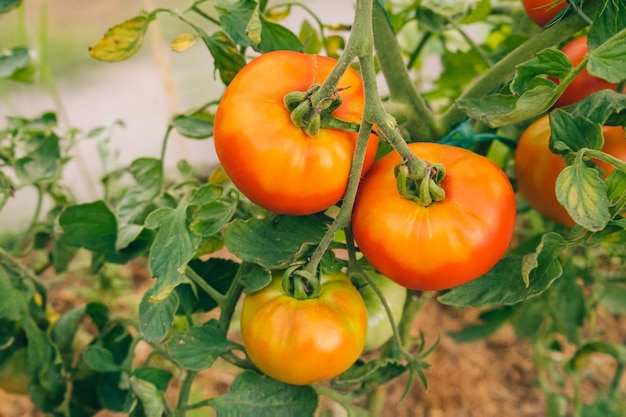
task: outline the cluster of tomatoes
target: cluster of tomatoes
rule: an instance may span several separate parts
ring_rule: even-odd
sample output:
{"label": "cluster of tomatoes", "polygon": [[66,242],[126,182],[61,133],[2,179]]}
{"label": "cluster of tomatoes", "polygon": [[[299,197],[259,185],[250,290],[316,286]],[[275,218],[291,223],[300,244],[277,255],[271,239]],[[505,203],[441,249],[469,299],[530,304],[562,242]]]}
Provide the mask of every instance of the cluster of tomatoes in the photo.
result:
{"label": "cluster of tomatoes", "polygon": [[[351,229],[359,251],[380,274],[375,274],[376,281],[399,321],[407,290],[442,290],[465,284],[488,272],[505,253],[512,239],[516,215],[515,193],[505,173],[491,160],[465,149],[434,143],[410,143],[411,152],[431,166],[442,164],[446,170],[440,185],[446,197],[427,206],[398,192],[398,167],[403,161],[396,151],[375,160],[379,137],[373,132],[369,139],[351,219]],[[293,122],[292,107],[285,104],[284,97],[295,92],[307,92],[312,85],[324,83],[337,62],[327,57],[277,50],[254,59],[239,72],[225,91],[214,121],[214,135],[216,151],[223,168],[237,188],[253,202],[273,212],[288,215],[306,215],[321,212],[341,202],[347,186],[358,133],[342,129],[320,128],[312,136]],[[285,291],[282,272],[276,272],[271,285],[245,297],[241,319],[241,331],[249,358],[261,371],[283,382],[302,385],[321,381],[338,375],[354,363],[365,349],[376,348],[391,337],[392,332],[383,307],[375,293],[357,290],[345,273],[320,276],[321,292],[316,297],[300,299]],[[565,166],[560,156],[552,154],[548,148],[549,124],[546,116],[537,120],[521,137],[516,155],[516,171],[520,194],[534,207],[547,216],[568,225],[573,223],[554,195],[556,176]],[[331,115],[345,122],[359,124],[365,102],[362,82],[357,71],[348,68],[335,87],[341,98]],[[582,72],[556,105],[567,105],[596,90],[613,87]],[[543,26],[568,4],[564,1],[550,2],[550,8],[540,7],[539,2],[524,1],[531,18]],[[586,53],[586,39],[580,38],[563,49],[575,66]],[[624,133],[617,128],[605,128],[606,152],[615,141],[624,150]]]}

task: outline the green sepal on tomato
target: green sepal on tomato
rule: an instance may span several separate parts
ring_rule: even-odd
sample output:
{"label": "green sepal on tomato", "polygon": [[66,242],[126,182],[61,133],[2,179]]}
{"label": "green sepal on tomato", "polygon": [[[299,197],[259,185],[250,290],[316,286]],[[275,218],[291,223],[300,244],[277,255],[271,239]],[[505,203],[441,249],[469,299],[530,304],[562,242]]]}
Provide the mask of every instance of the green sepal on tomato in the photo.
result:
{"label": "green sepal on tomato", "polygon": [[[370,285],[364,285],[358,288],[358,289],[366,304],[368,315],[368,329],[364,349],[366,351],[374,350],[379,348],[391,338],[394,332],[386,310],[380,298]],[[402,318],[403,310],[407,295],[407,289],[382,275],[375,272],[368,272],[369,276],[385,298],[391,312],[394,322],[397,326]]]}
{"label": "green sepal on tomato", "polygon": [[282,382],[295,385],[306,385],[326,380],[338,376],[354,364],[363,351],[368,327],[368,318],[367,309],[362,297],[344,272],[320,276],[321,292],[317,298],[298,299],[286,293],[283,288],[281,276],[275,276],[269,285],[260,290],[245,296],[240,320],[243,343],[249,358],[263,373]]}
{"label": "green sepal on tomato", "polygon": [[[214,139],[217,156],[224,170],[238,189],[257,205],[280,214],[305,215],[323,211],[337,203],[345,193],[358,134],[350,131],[322,127],[313,138],[292,122],[290,111],[284,103],[285,96],[295,92],[306,92],[314,84],[323,84],[337,62],[332,58],[289,51],[275,51],[258,56],[240,70],[226,89],[216,112],[214,123]],[[349,123],[360,124],[364,103],[364,95],[362,81],[358,73],[349,67],[337,84],[337,94],[341,96],[341,103],[331,114],[336,118]],[[374,135],[370,135],[363,170],[363,174],[371,166],[376,154],[379,139]]]}
{"label": "green sepal on tomato", "polygon": [[461,285],[480,277],[494,266],[506,252],[513,236],[516,213],[516,205],[514,191],[505,173],[492,160],[462,148],[433,143],[410,143],[410,149],[421,159],[433,164],[442,163],[447,170],[441,186],[445,192],[445,199],[425,206],[404,197],[398,192],[394,168],[400,161],[400,157],[395,151],[375,162],[359,188],[352,217],[352,229],[355,240],[366,259],[381,273],[406,288],[418,290],[444,290]]}
{"label": "green sepal on tomato", "polygon": [[[525,129],[519,139],[515,155],[515,170],[518,192],[531,207],[548,218],[564,226],[572,227],[576,224],[564,207],[558,202],[555,189],[557,177],[566,166],[562,156],[551,152],[549,145],[551,131],[548,114],[535,121]],[[602,151],[626,162],[626,139],[623,127],[619,126],[603,126],[602,131],[604,142]],[[614,167],[602,161],[594,161],[605,179],[613,171]]]}

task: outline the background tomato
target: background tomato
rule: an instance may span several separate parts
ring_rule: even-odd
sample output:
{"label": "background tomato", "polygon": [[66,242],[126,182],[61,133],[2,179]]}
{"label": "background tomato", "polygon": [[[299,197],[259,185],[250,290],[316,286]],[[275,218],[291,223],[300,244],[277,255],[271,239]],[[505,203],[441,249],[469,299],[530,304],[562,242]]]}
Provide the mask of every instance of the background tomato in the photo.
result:
{"label": "background tomato", "polygon": [[241,331],[245,348],[251,361],[264,373],[282,382],[297,385],[309,384],[335,377],[349,368],[358,358],[363,350],[367,329],[367,309],[361,296],[344,273],[321,276],[322,291],[318,298],[300,300],[285,294],[282,288],[281,277],[275,277],[267,287],[245,297],[241,317]]}
{"label": "background tomato", "polygon": [[[566,166],[562,156],[552,153],[549,148],[550,128],[548,114],[532,123],[523,133],[519,139],[515,156],[515,170],[518,192],[528,203],[533,208],[548,218],[568,227],[573,227],[575,223],[563,206],[558,203],[555,190],[556,179],[560,173]],[[626,160],[626,140],[623,127],[615,126],[603,126],[604,146],[601,150],[622,160]],[[613,166],[598,160],[598,167],[602,170],[605,178],[613,170]]]}
{"label": "background tomato", "polygon": [[31,376],[30,371],[28,367],[27,354],[26,348],[22,348],[0,355],[0,389],[12,394],[27,394]]}
{"label": "background tomato", "polygon": [[529,17],[538,25],[542,27],[546,26],[560,11],[567,7],[568,3],[568,0],[522,0],[523,5]]}
{"label": "background tomato", "polygon": [[[385,308],[380,299],[371,286],[366,285],[358,289],[366,304],[368,315],[368,329],[364,349],[366,351],[377,349],[390,339],[393,334],[393,330]],[[383,294],[390,308],[395,323],[397,326],[402,317],[403,310],[407,295],[407,290],[393,281],[380,274],[373,272],[369,272],[370,277]]]}
{"label": "background tomato", "polygon": [[[290,115],[283,102],[284,95],[294,91],[305,91],[314,83],[323,83],[337,61],[327,57],[287,51],[277,51],[265,54],[253,60],[240,71],[225,91],[214,120],[214,139],[218,157],[225,171],[241,192],[258,205],[281,214],[303,215],[322,211],[338,202],[342,198],[346,188],[357,134],[335,129],[322,129],[316,137],[310,137],[291,122]],[[340,92],[344,103],[332,113],[335,117],[348,122],[360,123],[364,100],[362,82],[358,73],[349,68],[336,87],[346,89]],[[379,139],[371,134],[364,167],[364,172],[372,165]]]}
{"label": "background tomato", "polygon": [[352,226],[355,239],[364,255],[369,262],[384,275],[407,288],[423,290],[441,290],[461,285],[477,278],[492,268],[505,253],[512,238],[516,212],[514,191],[504,172],[492,161],[465,149],[433,143],[411,143],[410,147],[417,156],[432,163],[442,163],[446,168],[446,175],[442,183],[446,196],[445,200],[424,207],[401,196],[397,190],[394,167],[400,160],[400,156],[394,152],[382,158],[373,165],[359,189],[353,213]]}
{"label": "background tomato", "polygon": [[[593,93],[605,89],[616,89],[617,85],[596,77],[591,76],[586,69],[583,69],[566,88],[553,107],[561,107],[573,104]],[[588,51],[587,40],[587,35],[575,39],[563,47],[562,51],[568,58],[574,67],[582,62]],[[558,84],[559,80],[553,77],[550,78]]]}

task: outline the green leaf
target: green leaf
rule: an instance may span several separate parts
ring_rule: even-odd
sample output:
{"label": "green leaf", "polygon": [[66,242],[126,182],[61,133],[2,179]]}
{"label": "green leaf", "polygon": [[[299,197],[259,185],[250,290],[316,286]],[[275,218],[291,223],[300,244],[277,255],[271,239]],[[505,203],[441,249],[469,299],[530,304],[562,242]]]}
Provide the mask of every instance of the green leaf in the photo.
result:
{"label": "green leaf", "polygon": [[174,128],[183,136],[194,139],[203,139],[213,136],[213,123],[214,115],[205,111],[197,111],[189,115],[178,115],[173,118],[171,123]]}
{"label": "green leaf", "polygon": [[199,236],[207,237],[217,233],[231,220],[237,209],[237,201],[229,201],[219,200],[200,207],[193,213],[193,219],[189,227],[192,232]]}
{"label": "green leaf", "polygon": [[553,282],[561,276],[562,272],[557,255],[568,246],[561,236],[555,233],[550,233],[543,236],[534,253],[524,256],[528,251],[528,246],[536,244],[536,239],[531,239],[524,245],[509,254],[496,264],[494,268],[478,279],[467,284],[455,288],[438,297],[439,302],[458,307],[483,307],[503,305],[513,305],[525,300],[538,296],[551,286]]}
{"label": "green leaf", "polygon": [[[167,211],[160,219],[160,226],[154,239],[149,256],[149,267],[152,274],[157,280],[155,287],[156,291],[163,287],[167,292],[182,282],[182,276],[179,269],[190,261],[194,256],[201,242],[201,238],[193,234],[189,229],[189,224],[187,216],[188,198],[183,198],[176,209]],[[145,221],[149,223],[150,217]]]}
{"label": "green leaf", "polygon": [[270,271],[259,266],[255,264],[246,264],[243,271],[241,279],[241,283],[244,287],[244,291],[246,294],[250,294],[258,290],[263,288],[268,285],[271,281],[272,277]]}
{"label": "green leaf", "polygon": [[601,90],[586,97],[575,104],[558,110],[561,111],[566,111],[571,114],[574,118],[583,117],[593,122],[603,125],[626,125],[626,94],[621,93],[611,90]]}
{"label": "green leaf", "polygon": [[372,388],[380,386],[404,373],[407,370],[407,366],[396,360],[388,358],[373,360],[366,362],[358,361],[346,371],[331,382],[334,387],[344,388],[353,387],[359,385],[364,389]]}
{"label": "green leaf", "polygon": [[611,216],[613,217],[618,214],[622,213],[626,211],[626,173],[615,168],[606,179],[607,191]]}
{"label": "green leaf", "polygon": [[[97,394],[100,403],[102,407],[110,411],[120,413],[127,413],[130,409],[134,401],[133,393],[128,387],[128,374],[120,372],[109,372],[101,375],[97,382],[95,390]],[[90,390],[94,390],[93,386]]]}
{"label": "green leaf", "polygon": [[288,267],[292,261],[301,257],[311,248],[315,247],[321,240],[327,228],[326,224],[321,217],[311,216],[271,216],[263,219],[253,218],[246,220],[235,220],[227,228],[224,234],[225,243],[229,251],[244,261],[258,264],[268,269]]}
{"label": "green leaf", "polygon": [[246,63],[245,57],[239,52],[236,44],[223,32],[219,31],[208,37],[202,37],[214,60],[214,66],[219,72],[220,78],[225,85],[229,84],[237,73]]}
{"label": "green leaf", "polygon": [[462,19],[461,23],[466,24],[485,21],[492,11],[491,0],[480,0],[471,10],[469,14]]}
{"label": "green leaf", "polygon": [[81,204],[67,207],[61,214],[59,218],[59,223],[63,230],[62,240],[67,244],[72,246],[81,247],[97,252],[111,252],[115,251],[115,244],[117,237],[117,221],[114,215],[103,200],[99,200],[92,203]]}
{"label": "green leaf", "polygon": [[[588,59],[587,69],[589,74],[606,80],[612,83],[619,83],[626,80],[626,67],[624,64],[624,56],[626,56],[626,29],[623,29],[607,42],[590,51],[587,55]],[[626,19],[623,23],[626,24]],[[624,7],[626,7],[625,1]]]}
{"label": "green leaf", "polygon": [[510,88],[513,93],[521,96],[525,91],[538,85],[555,85],[551,82],[542,77],[547,74],[557,77],[561,79],[567,76],[573,69],[571,62],[563,52],[555,49],[546,49],[541,51],[532,59],[518,66],[516,74],[513,79]]}
{"label": "green leaf", "polygon": [[304,52],[310,54],[318,54],[321,50],[323,45],[319,37],[317,32],[308,20],[304,20],[300,28],[299,37],[300,40],[303,45]]}
{"label": "green leaf", "polygon": [[583,404],[581,408],[581,415],[587,417],[618,417],[626,415],[626,403],[623,399],[615,398],[615,396],[609,396],[611,397],[596,399],[592,404]]}
{"label": "green leaf", "polygon": [[163,340],[167,335],[173,323],[175,314],[179,306],[179,299],[176,293],[171,293],[164,296],[163,291],[159,292],[162,298],[158,299],[152,298],[155,294],[154,288],[150,288],[144,295],[139,306],[139,324],[145,340],[158,342]]}
{"label": "green leaf", "polygon": [[[0,79],[10,77],[20,70],[27,68],[30,62],[29,50],[25,47],[16,47],[1,53],[0,56]],[[2,13],[1,8],[0,13]],[[2,7],[1,3],[0,7]]]}
{"label": "green leaf", "polygon": [[135,370],[130,377],[130,384],[133,391],[142,403],[144,411],[144,415],[150,417],[161,417],[165,410],[166,401],[164,395],[170,380],[173,376],[171,372],[162,369],[149,367],[140,367]]}
{"label": "green leaf", "polygon": [[[588,38],[589,50],[592,51],[620,32],[624,32],[626,25],[626,0],[613,0],[609,1],[605,1],[599,15],[594,18],[589,30]],[[622,62],[619,66],[624,67]]]}
{"label": "green leaf", "polygon": [[313,417],[318,406],[319,399],[314,389],[309,386],[296,386],[282,383],[249,370],[238,375],[231,384],[230,392],[218,397],[207,400],[210,406],[214,408],[219,416],[229,416],[252,415],[259,417],[292,417],[296,409],[298,417]]}
{"label": "green leaf", "polygon": [[5,13],[13,9],[18,7],[22,4],[22,0],[0,0],[0,13]]}
{"label": "green leaf", "polygon": [[600,302],[603,308],[610,314],[626,314],[626,286],[617,283],[608,284],[603,290]]}
{"label": "green leaf", "polygon": [[[212,257],[204,261],[198,259],[194,259],[189,262],[188,267],[194,271],[213,288],[222,294],[226,294],[239,268],[239,264],[231,260]],[[198,288],[190,282],[186,282],[176,287],[176,293],[179,295],[181,311],[186,314],[191,314],[199,311],[206,312],[210,311],[218,306],[217,302],[209,295],[204,291]],[[180,311],[176,314],[182,314]]]}
{"label": "green leaf", "polygon": [[558,202],[565,207],[568,213],[576,223],[591,231],[601,231],[611,219],[609,208],[609,202],[606,183],[602,179],[597,169],[585,166],[581,158],[576,158],[573,164],[565,168],[559,175],[556,182],[556,194]]}
{"label": "green leaf", "polygon": [[581,149],[586,148],[599,150],[602,146],[603,142],[602,130],[601,125],[581,116],[575,116],[561,109],[556,109],[550,115],[550,148],[558,153],[576,152]]}
{"label": "green leaf", "polygon": [[191,327],[184,330],[172,333],[167,344],[167,349],[170,357],[183,367],[187,369],[198,371],[211,367],[216,359],[222,355],[234,350],[242,350],[243,348],[239,345],[226,339],[218,327],[217,321],[212,320],[200,327]]}
{"label": "green leaf", "polygon": [[463,99],[458,101],[458,106],[466,111],[470,117],[484,122],[493,127],[501,127],[510,124],[521,122],[546,112],[556,101],[557,97],[555,95],[553,86],[542,84],[527,90],[518,98],[513,96],[498,94],[476,99]]}
{"label": "green leaf", "polygon": [[121,61],[129,58],[136,54],[142,46],[145,34],[149,25],[153,19],[152,15],[149,17],[140,15],[112,27],[107,31],[103,37],[96,42],[93,46],[89,48],[89,54],[94,58],[102,61],[113,62]]}
{"label": "green leaf", "polygon": [[49,184],[54,182],[60,175],[60,168],[63,162],[61,158],[60,143],[60,138],[52,132],[47,135],[33,135],[33,140],[29,144],[32,149],[27,155],[17,160],[14,166],[15,172],[19,180],[24,184]]}
{"label": "green leaf", "polygon": [[120,367],[115,362],[112,352],[100,346],[94,345],[86,348],[82,355],[83,360],[91,369],[102,373],[118,371]]}
{"label": "green leaf", "polygon": [[[220,22],[224,30],[239,46],[250,47],[262,52],[268,52],[276,50],[284,50],[303,51],[303,45],[295,34],[288,29],[280,25],[268,21],[262,16],[257,14],[257,6],[255,1],[249,0],[243,0],[231,1],[219,0],[216,8],[220,14]],[[259,24],[260,26],[260,37],[259,34]]]}

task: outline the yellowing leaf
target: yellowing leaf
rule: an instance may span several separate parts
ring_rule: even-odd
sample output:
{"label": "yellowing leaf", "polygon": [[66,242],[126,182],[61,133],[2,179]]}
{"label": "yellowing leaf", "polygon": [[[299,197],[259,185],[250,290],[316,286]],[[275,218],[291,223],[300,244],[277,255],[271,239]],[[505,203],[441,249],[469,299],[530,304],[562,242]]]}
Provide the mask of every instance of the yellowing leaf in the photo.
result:
{"label": "yellowing leaf", "polygon": [[102,38],[97,41],[89,50],[90,55],[96,59],[109,62],[115,62],[124,60],[129,58],[138,52],[142,45],[145,34],[149,24],[152,20],[145,16],[136,16],[136,17],[114,26],[109,29]]}
{"label": "yellowing leaf", "polygon": [[196,44],[198,38],[194,34],[190,34],[186,33],[187,34],[182,34],[178,36],[172,41],[171,46],[172,50],[176,52],[183,52],[191,47]]}

